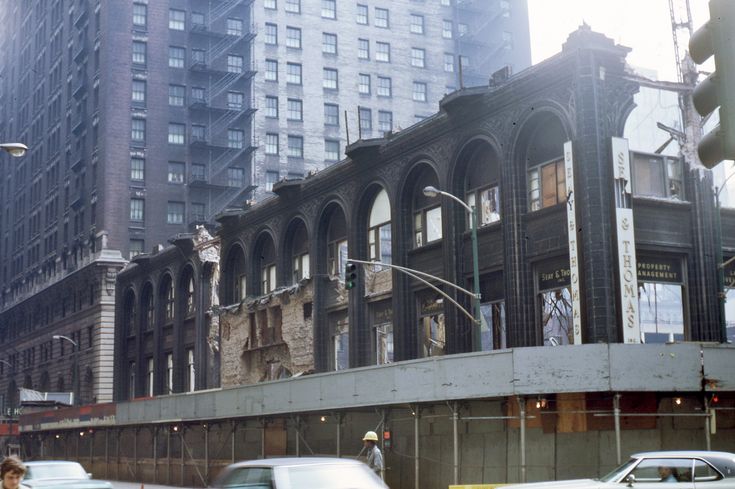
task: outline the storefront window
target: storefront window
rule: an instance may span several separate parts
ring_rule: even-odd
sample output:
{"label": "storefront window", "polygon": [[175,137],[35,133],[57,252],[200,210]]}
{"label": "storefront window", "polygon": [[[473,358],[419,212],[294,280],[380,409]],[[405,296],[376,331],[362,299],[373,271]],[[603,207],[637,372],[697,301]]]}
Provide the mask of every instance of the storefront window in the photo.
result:
{"label": "storefront window", "polygon": [[376,364],[380,365],[393,362],[393,336],[392,313],[392,305],[390,300],[385,300],[370,305],[371,319],[374,335],[376,358]]}
{"label": "storefront window", "polygon": [[440,356],[445,354],[446,335],[443,297],[433,294],[431,294],[420,299],[419,310],[419,332],[421,340],[421,353],[423,357]]}
{"label": "storefront window", "polygon": [[570,271],[567,259],[554,261],[538,266],[538,280],[540,320],[543,337],[543,345],[548,346],[574,344],[573,311],[570,284]]}
{"label": "storefront window", "polygon": [[657,257],[644,255],[638,257],[637,265],[640,327],[645,343],[661,343],[685,340],[685,327],[682,263],[680,259],[661,256]]}

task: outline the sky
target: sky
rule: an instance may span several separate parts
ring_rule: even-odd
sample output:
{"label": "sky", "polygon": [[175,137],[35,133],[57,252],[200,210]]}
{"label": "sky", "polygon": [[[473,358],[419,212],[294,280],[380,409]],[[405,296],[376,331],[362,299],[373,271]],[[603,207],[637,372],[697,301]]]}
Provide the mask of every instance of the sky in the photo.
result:
{"label": "sky", "polygon": [[[633,66],[656,70],[660,80],[676,81],[676,69],[669,6],[669,0],[527,0],[528,4],[531,35],[532,60],[534,64],[559,52],[568,35],[584,22],[595,31],[603,33],[618,43],[634,49],[628,56],[628,62]],[[708,0],[690,0],[690,4],[695,30],[709,18]],[[677,12],[684,12],[685,0],[673,0]],[[680,31],[684,40],[686,46],[689,40],[684,31]],[[676,15],[678,20],[682,20],[683,16]]]}

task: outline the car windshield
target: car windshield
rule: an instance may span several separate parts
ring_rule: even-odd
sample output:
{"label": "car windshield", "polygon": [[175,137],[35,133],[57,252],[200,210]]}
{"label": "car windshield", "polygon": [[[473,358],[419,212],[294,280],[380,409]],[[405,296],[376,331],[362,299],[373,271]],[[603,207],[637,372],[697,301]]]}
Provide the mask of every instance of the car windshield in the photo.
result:
{"label": "car windshield", "polygon": [[27,467],[27,471],[24,477],[26,480],[53,479],[88,479],[87,474],[81,465],[74,463],[60,464],[57,463],[53,464],[36,464]]}
{"label": "car windshield", "polygon": [[349,465],[345,464],[321,464],[315,465],[288,467],[284,469],[287,488],[312,489],[380,489],[385,487],[380,479],[366,466],[362,464]]}
{"label": "car windshield", "polygon": [[638,459],[630,459],[625,463],[606,475],[600,479],[603,482],[615,482],[636,463]]}

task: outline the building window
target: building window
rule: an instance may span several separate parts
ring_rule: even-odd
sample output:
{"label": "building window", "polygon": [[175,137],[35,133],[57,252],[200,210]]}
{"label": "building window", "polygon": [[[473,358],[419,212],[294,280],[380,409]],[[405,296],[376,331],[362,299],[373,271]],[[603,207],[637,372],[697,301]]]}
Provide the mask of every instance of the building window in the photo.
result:
{"label": "building window", "polygon": [[725,316],[726,338],[730,343],[735,343],[735,259],[726,257],[724,263],[728,264],[724,266],[725,282]]}
{"label": "building window", "polygon": [[357,4],[356,21],[358,24],[365,25],[369,24],[368,13],[368,6],[363,4]]}
{"label": "building window", "polygon": [[370,260],[375,260],[388,264],[392,263],[391,211],[389,199],[386,190],[381,190],[375,198],[373,202],[369,217],[368,242],[368,252]]}
{"label": "building window", "polygon": [[310,277],[310,272],[309,253],[303,253],[293,257],[293,275],[294,283],[297,283],[303,279]]}
{"label": "building window", "polygon": [[154,360],[151,356],[147,360],[146,385],[146,392],[147,396],[152,397],[154,393]]}
{"label": "building window", "polygon": [[[343,370],[349,368],[349,319],[346,312],[334,313],[330,316],[332,347],[332,369],[336,371]],[[338,315],[339,319],[334,318]]]}
{"label": "building window", "polygon": [[453,22],[450,20],[444,19],[442,22],[442,37],[445,39],[452,39],[453,35]]}
{"label": "building window", "polygon": [[411,14],[410,19],[410,32],[416,34],[424,34],[424,16],[416,14]]}
{"label": "building window", "polygon": [[446,339],[445,318],[442,298],[434,293],[424,293],[419,297],[418,316],[418,321],[419,335],[421,342],[421,355],[424,357],[441,356],[445,354]]}
{"label": "building window", "polygon": [[192,87],[191,90],[191,98],[194,103],[206,103],[205,90],[204,88],[200,87]]}
{"label": "building window", "polygon": [[236,167],[232,168],[228,168],[228,174],[227,172],[228,180],[228,186],[231,187],[242,188],[245,182],[244,181],[245,173],[243,168]]}
{"label": "building window", "polygon": [[370,59],[369,39],[358,39],[358,59]]}
{"label": "building window", "polygon": [[206,65],[206,59],[205,50],[196,48],[191,49],[191,58],[192,66],[197,65]]}
{"label": "building window", "polygon": [[266,264],[261,270],[261,290],[263,294],[267,294],[275,290],[276,286],[277,269],[275,264]]}
{"label": "building window", "polygon": [[415,246],[420,247],[431,242],[442,239],[442,227],[441,206],[434,207],[422,209],[414,214],[414,226]]}
{"label": "building window", "polygon": [[183,224],[184,218],[184,207],[185,207],[183,202],[167,202],[167,224]]}
{"label": "building window", "polygon": [[390,28],[389,11],[390,10],[376,7],[375,10],[375,26],[383,28]]}
{"label": "building window", "polygon": [[390,62],[390,43],[380,42],[376,42],[376,51],[375,60],[382,62]]}
{"label": "building window", "polygon": [[144,249],[144,240],[138,239],[130,239],[129,246],[129,258],[131,259],[138,255],[143,253]]}
{"label": "building window", "polygon": [[[500,196],[498,186],[495,184],[467,192],[466,197],[467,204],[471,207],[475,207],[477,215],[478,226],[484,226],[500,220]],[[469,215],[467,223],[471,222]],[[477,204],[479,199],[479,207]]]}
{"label": "building window", "polygon": [[447,72],[454,72],[454,55],[451,53],[444,53],[444,71]]}
{"label": "building window", "polygon": [[169,106],[184,106],[185,87],[180,85],[169,85]]}
{"label": "building window", "polygon": [[186,12],[182,10],[174,9],[169,9],[169,29],[181,31],[185,30],[185,20]]}
{"label": "building window", "polygon": [[641,332],[646,343],[664,343],[685,340],[684,279],[684,268],[682,259],[663,255],[655,256],[639,254],[637,258],[638,299],[639,315]]}
{"label": "building window", "polygon": [[278,138],[279,138],[278,134],[268,133],[265,139],[265,154],[274,155],[279,155],[279,143]]}
{"label": "building window", "polygon": [[205,17],[203,13],[199,12],[193,12],[195,11],[191,12],[191,18],[190,16],[192,26],[197,27],[205,27]]}
{"label": "building window", "polygon": [[338,140],[325,140],[325,161],[339,161],[340,157],[340,144]]}
{"label": "building window", "polygon": [[370,94],[371,90],[371,82],[369,74],[359,74],[359,81],[358,90],[360,94]]}
{"label": "building window", "polygon": [[425,102],[427,101],[427,84],[423,82],[413,82],[413,86],[412,97],[414,101]]}
{"label": "building window", "polygon": [[185,392],[194,392],[196,387],[195,368],[194,350],[192,348],[188,348],[186,351],[187,364],[185,380]]}
{"label": "building window", "polygon": [[206,213],[205,204],[201,203],[191,203],[190,207],[191,211],[191,220],[194,222],[202,222],[206,221]]}
{"label": "building window", "polygon": [[191,129],[191,142],[206,142],[206,126],[201,124],[192,124]]}
{"label": "building window", "polygon": [[544,345],[549,346],[565,345],[574,343],[573,318],[573,312],[571,296],[569,267],[567,259],[560,259],[539,265],[537,272],[538,304],[540,326]]}
{"label": "building window", "polygon": [[244,60],[243,56],[228,54],[227,59],[227,71],[230,73],[243,73],[244,69]]}
{"label": "building window", "polygon": [[288,149],[287,156],[293,158],[303,158],[303,137],[290,135],[288,137]]}
{"label": "building window", "polygon": [[633,193],[637,196],[665,198],[679,200],[683,200],[682,160],[678,158],[638,153],[631,153]]}
{"label": "building window", "polygon": [[286,31],[286,46],[290,48],[300,49],[302,48],[301,39],[301,29],[293,27],[287,26]]}
{"label": "building window", "polygon": [[131,157],[131,172],[130,176],[131,180],[138,181],[144,181],[145,175],[145,159],[137,157]]}
{"label": "building window", "polygon": [[[129,368],[128,373],[128,399],[131,400],[136,397],[136,362],[130,361],[128,368]],[[61,377],[62,383],[63,388],[63,377]]]}
{"label": "building window", "polygon": [[324,103],[324,113],[325,125],[330,126],[339,126],[339,106],[335,104]]}
{"label": "building window", "polygon": [[135,142],[145,142],[146,136],[146,120],[139,118],[132,118],[131,140]]}
{"label": "building window", "polygon": [[303,120],[303,105],[302,100],[298,99],[288,99],[287,104],[287,116],[288,120],[301,121]]}
{"label": "building window", "polygon": [[173,46],[169,46],[169,57],[168,66],[172,68],[184,68],[185,52],[185,48],[181,47]]}
{"label": "building window", "polygon": [[227,108],[231,110],[242,110],[244,107],[244,93],[240,92],[233,92],[231,91],[227,93]]}
{"label": "building window", "polygon": [[204,164],[193,163],[191,166],[191,181],[206,181],[206,168]]}
{"label": "building window", "polygon": [[424,49],[418,48],[411,48],[411,65],[415,67],[424,68],[425,64],[426,53]]}
{"label": "building window", "polygon": [[391,300],[371,303],[369,308],[370,320],[373,332],[376,358],[376,364],[380,365],[385,364],[392,363],[394,359],[392,312]]}
{"label": "building window", "polygon": [[503,349],[507,348],[507,339],[504,300],[482,303],[480,307],[482,319],[480,334],[481,338],[481,347],[482,351],[490,351],[494,349]]}
{"label": "building window", "polygon": [[287,63],[287,83],[291,84],[302,85],[302,65],[297,63]]}
{"label": "building window", "polygon": [[169,123],[168,138],[168,143],[171,144],[181,145],[185,144],[185,125],[177,123]]}
{"label": "building window", "polygon": [[268,45],[278,45],[277,24],[267,23],[265,25],[264,39],[264,43]]}
{"label": "building window", "polygon": [[266,171],[265,178],[266,176],[266,184],[265,188],[267,192],[272,192],[274,186],[279,180],[279,171]]}
{"label": "building window", "polygon": [[457,32],[460,37],[463,37],[469,34],[469,28],[468,24],[460,22],[457,25]]}
{"label": "building window", "polygon": [[168,162],[168,182],[176,184],[183,184],[184,180],[185,164],[181,162]]}
{"label": "building window", "polygon": [[323,88],[337,90],[338,88],[338,70],[330,68],[323,68]]}
{"label": "building window", "polygon": [[146,100],[146,81],[142,80],[132,80],[132,102],[139,104],[145,104]]}
{"label": "building window", "polygon": [[286,0],[285,5],[285,11],[287,12],[296,13],[300,13],[301,11],[301,0]]}
{"label": "building window", "polygon": [[144,221],[144,199],[132,198],[130,202],[130,220],[135,221]]}
{"label": "building window", "polygon": [[265,117],[272,118],[278,118],[279,114],[278,107],[278,97],[274,96],[266,96],[265,105]]}
{"label": "building window", "polygon": [[146,58],[147,44],[142,41],[133,41],[132,46],[132,64],[146,65]]}
{"label": "building window", "polygon": [[530,210],[533,211],[558,204],[566,201],[566,189],[564,159],[557,159],[550,162],[546,162],[531,168],[528,173],[529,205]]}
{"label": "building window", "polygon": [[392,82],[391,78],[387,77],[381,77],[379,76],[377,80],[378,81],[377,94],[378,96],[387,97],[392,97]]}
{"label": "building window", "polygon": [[132,9],[133,19],[133,25],[136,26],[145,28],[147,25],[147,5],[139,3],[133,3]]}
{"label": "building window", "polygon": [[332,54],[337,55],[337,35],[329,33],[323,33],[322,38],[322,52],[326,54]]}
{"label": "building window", "polygon": [[388,111],[379,111],[378,114],[379,129],[384,136],[393,130],[393,117],[392,112]]}
{"label": "building window", "polygon": [[264,0],[264,8],[273,10],[277,9],[277,0]]}
{"label": "building window", "polygon": [[322,18],[336,19],[337,15],[336,14],[336,0],[322,0],[322,5],[321,14]]}
{"label": "building window", "polygon": [[265,81],[278,81],[278,61],[269,59],[266,59],[265,64]]}
{"label": "building window", "polygon": [[228,18],[226,22],[226,31],[227,35],[241,37],[244,33],[244,25],[243,20],[234,18]]}
{"label": "building window", "polygon": [[173,358],[173,353],[166,353],[165,357],[166,361],[166,394],[170,394],[173,393],[173,375],[174,371]]}
{"label": "building window", "polygon": [[244,131],[239,129],[227,129],[227,147],[233,149],[242,149],[244,146]]}
{"label": "building window", "polygon": [[372,129],[372,112],[370,108],[359,107],[359,126],[361,131],[369,133]]}

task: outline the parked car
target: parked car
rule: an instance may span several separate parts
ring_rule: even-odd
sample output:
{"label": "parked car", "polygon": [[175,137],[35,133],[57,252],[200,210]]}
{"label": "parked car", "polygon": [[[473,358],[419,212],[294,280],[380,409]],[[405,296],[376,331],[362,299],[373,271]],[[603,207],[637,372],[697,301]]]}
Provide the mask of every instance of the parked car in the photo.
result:
{"label": "parked car", "polygon": [[[676,489],[735,489],[735,453],[704,451],[658,451],[633,454],[627,462],[600,479],[587,479],[533,483],[508,486],[513,489],[606,489],[619,488],[623,485],[632,488],[651,488],[656,487]],[[676,484],[670,486],[661,484]]]}
{"label": "parked car", "polygon": [[112,489],[112,483],[104,481],[92,479],[90,474],[77,462],[65,461],[31,461],[25,463],[27,471],[21,483],[21,487],[32,489],[42,488],[77,489]]}
{"label": "parked car", "polygon": [[218,488],[279,489],[388,489],[379,477],[362,462],[350,459],[319,457],[305,457],[303,458],[279,458],[247,461],[229,465],[211,487]]}

